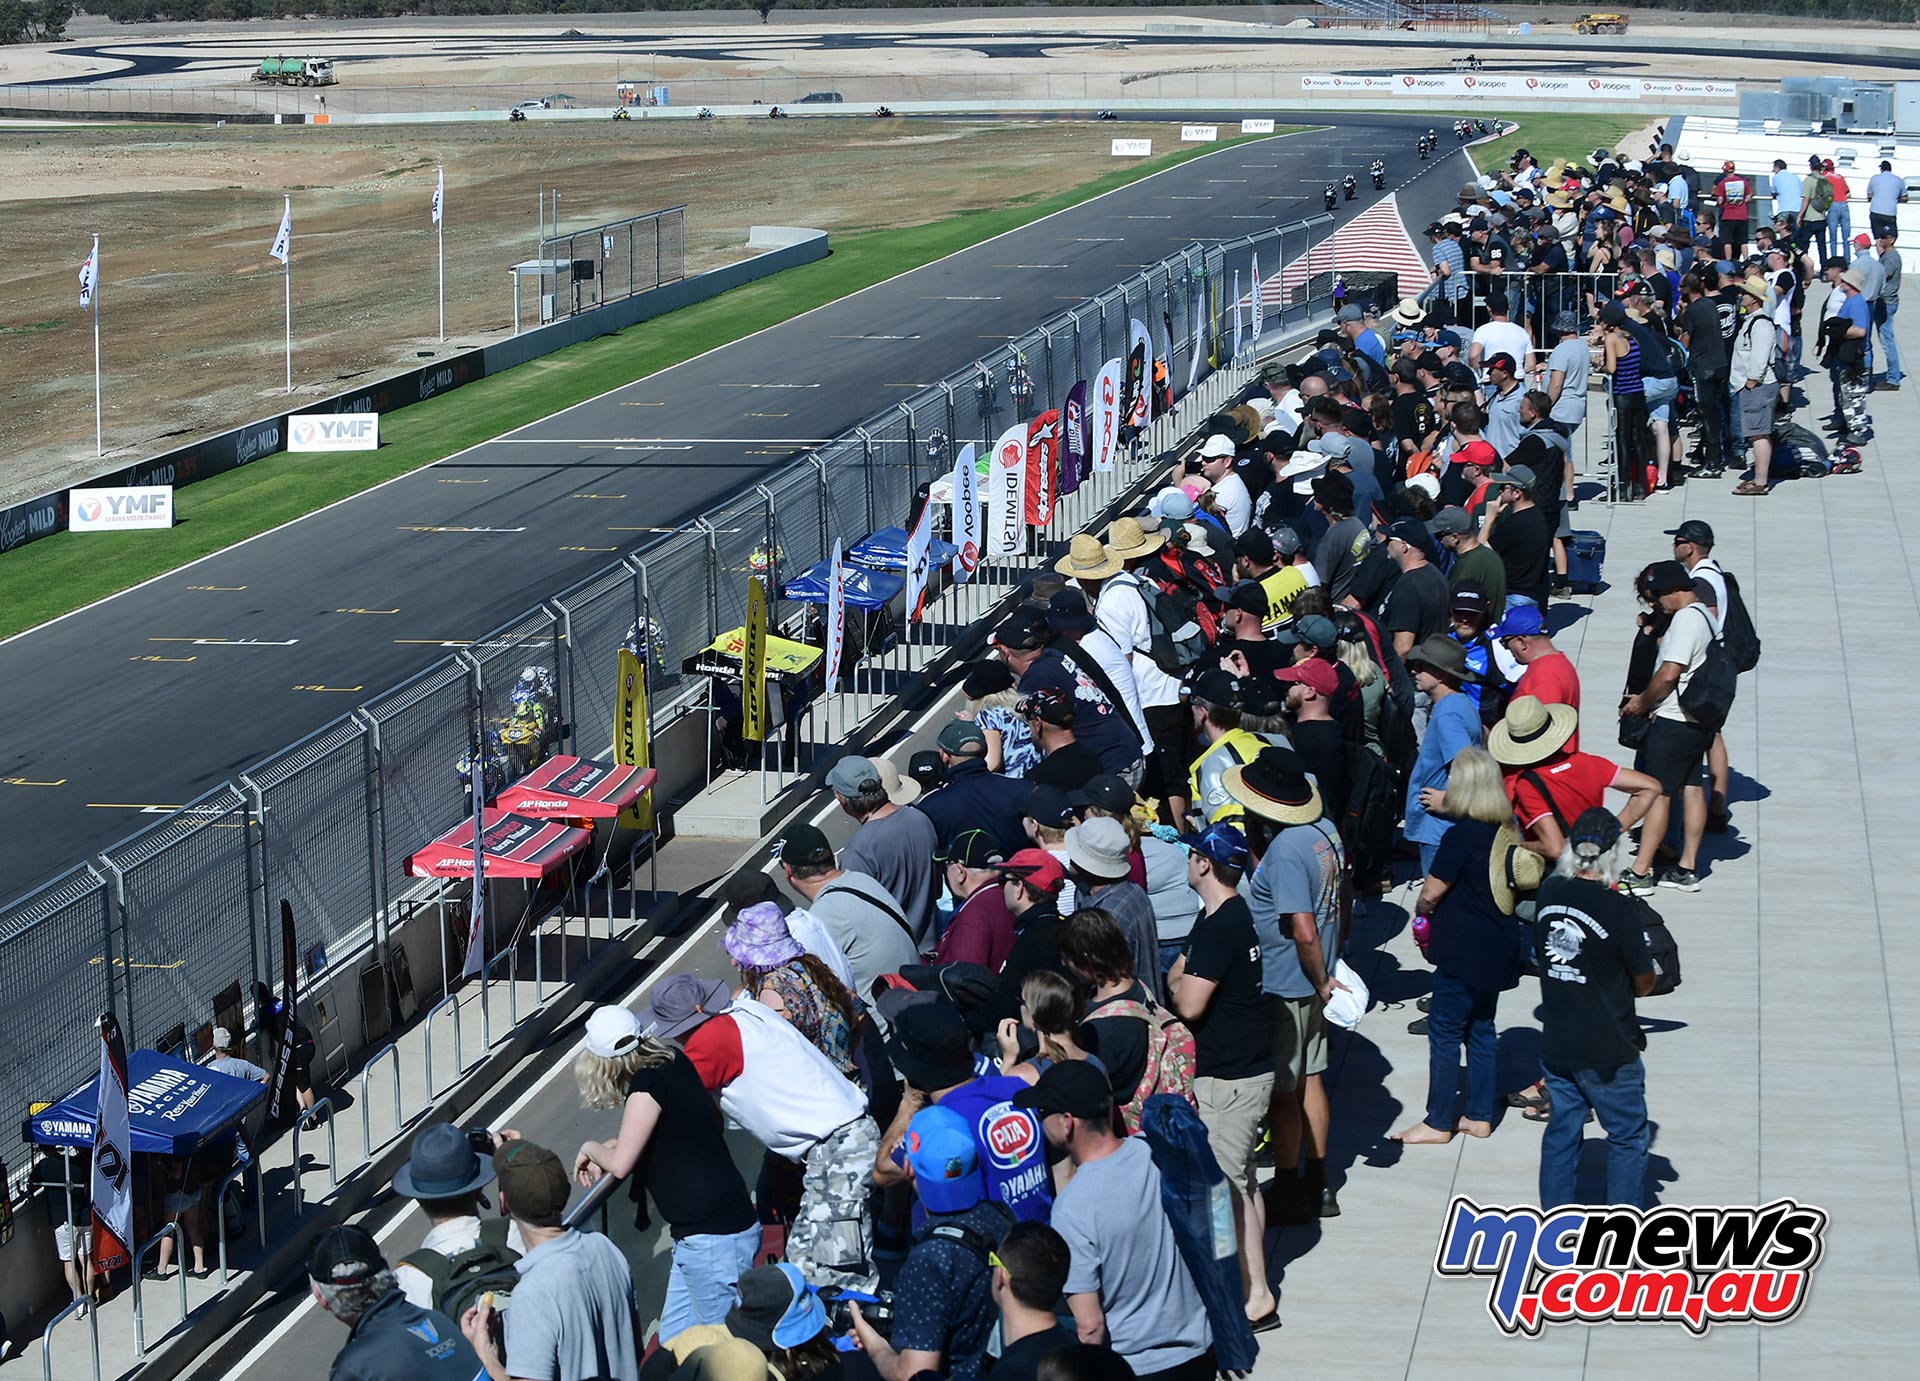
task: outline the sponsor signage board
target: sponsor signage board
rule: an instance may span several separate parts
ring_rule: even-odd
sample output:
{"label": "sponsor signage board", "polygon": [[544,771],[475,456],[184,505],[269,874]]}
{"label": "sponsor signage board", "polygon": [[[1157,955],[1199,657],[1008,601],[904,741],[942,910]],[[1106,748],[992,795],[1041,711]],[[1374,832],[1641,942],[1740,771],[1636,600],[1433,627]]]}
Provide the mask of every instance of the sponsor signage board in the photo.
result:
{"label": "sponsor signage board", "polygon": [[1152,152],[1152,143],[1151,139],[1114,138],[1111,145],[1111,155],[1117,157],[1141,157],[1150,156]]}
{"label": "sponsor signage board", "polygon": [[291,452],[329,452],[375,450],[379,444],[379,414],[371,412],[343,413],[295,414],[288,418],[287,449]]}
{"label": "sponsor signage board", "polygon": [[1218,138],[1218,127],[1213,125],[1182,125],[1181,138],[1183,142],[1215,142]]}
{"label": "sponsor signage board", "polygon": [[69,530],[75,532],[120,531],[170,528],[173,524],[173,490],[171,486],[136,488],[89,488],[71,490],[69,496]]}

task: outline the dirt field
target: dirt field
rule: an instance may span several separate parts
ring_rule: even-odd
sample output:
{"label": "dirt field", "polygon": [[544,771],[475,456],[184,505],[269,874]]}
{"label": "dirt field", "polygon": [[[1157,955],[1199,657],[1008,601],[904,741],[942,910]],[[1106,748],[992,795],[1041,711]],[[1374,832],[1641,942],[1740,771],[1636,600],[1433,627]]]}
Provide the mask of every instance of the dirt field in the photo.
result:
{"label": "dirt field", "polygon": [[97,472],[92,445],[92,338],[74,277],[93,232],[102,235],[102,314],[107,450],[128,459],[271,410],[283,393],[282,279],[268,252],[286,191],[294,194],[294,366],[296,393],[320,397],[360,374],[417,363],[416,352],[436,350],[434,241],[428,211],[436,164],[445,163],[447,184],[447,314],[450,342],[474,344],[507,330],[512,300],[506,265],[536,255],[538,189],[559,189],[562,229],[582,227],[685,202],[688,273],[743,257],[751,224],[797,224],[842,231],[918,224],[1111,172],[1110,139],[1135,133],[1167,141],[1170,130],[1109,124],[974,125],[879,122],[714,123],[702,125],[578,124],[431,127],[21,130],[0,134],[0,347],[0,503]]}

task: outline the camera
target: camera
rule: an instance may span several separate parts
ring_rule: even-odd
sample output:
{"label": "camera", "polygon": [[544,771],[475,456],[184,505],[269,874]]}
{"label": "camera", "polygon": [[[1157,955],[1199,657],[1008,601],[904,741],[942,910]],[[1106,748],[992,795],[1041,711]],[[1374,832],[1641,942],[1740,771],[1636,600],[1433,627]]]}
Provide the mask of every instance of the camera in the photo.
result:
{"label": "camera", "polygon": [[850,1334],[854,1326],[850,1303],[858,1303],[863,1319],[883,1338],[889,1338],[893,1319],[893,1292],[884,1290],[875,1294],[833,1286],[818,1289],[817,1294],[826,1310],[829,1332],[836,1336]]}
{"label": "camera", "polygon": [[476,1123],[467,1127],[465,1133],[474,1152],[482,1157],[491,1158],[497,1150],[497,1141],[490,1129],[483,1124]]}

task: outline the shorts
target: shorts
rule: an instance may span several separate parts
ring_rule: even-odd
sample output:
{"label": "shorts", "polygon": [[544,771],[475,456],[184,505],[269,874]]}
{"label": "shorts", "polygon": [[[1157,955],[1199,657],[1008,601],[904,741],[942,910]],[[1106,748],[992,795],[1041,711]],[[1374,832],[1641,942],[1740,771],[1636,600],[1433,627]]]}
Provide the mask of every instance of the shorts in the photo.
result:
{"label": "shorts", "polygon": [[1673,403],[1679,392],[1679,380],[1676,375],[1663,378],[1647,377],[1644,381],[1644,397],[1649,421],[1664,422],[1670,421]]}
{"label": "shorts", "polygon": [[1327,1067],[1327,1039],[1323,1003],[1317,994],[1306,998],[1272,998],[1269,1015],[1269,1034],[1274,1056],[1275,1068],[1273,1087],[1276,1092],[1294,1091],[1302,1085],[1306,1077],[1324,1072]]}
{"label": "shorts", "polygon": [[68,1262],[76,1259],[75,1250],[77,1244],[79,1252],[84,1254],[90,1251],[91,1241],[91,1227],[76,1227],[71,1224],[59,1224],[54,1229],[56,1249],[59,1261]]}
{"label": "shorts", "polygon": [[1641,750],[1641,770],[1659,780],[1664,795],[1675,795],[1694,782],[1696,774],[1703,766],[1715,735],[1712,731],[1691,722],[1654,717]]}
{"label": "shorts", "polygon": [[1191,710],[1185,703],[1163,706],[1149,706],[1144,708],[1147,729],[1156,745],[1149,759],[1145,786],[1151,796],[1161,798],[1172,795],[1184,795],[1188,788],[1188,766],[1195,755],[1191,747],[1193,734]]}
{"label": "shorts", "polygon": [[1251,1195],[1257,1189],[1257,1172],[1254,1159],[1261,1124],[1267,1113],[1275,1075],[1269,1073],[1237,1079],[1196,1076],[1193,1086],[1200,1117],[1206,1127],[1208,1145],[1229,1183],[1239,1188],[1243,1194]]}
{"label": "shorts", "polygon": [[1752,388],[1743,388],[1738,391],[1739,435],[1748,440],[1769,437],[1773,431],[1775,409],[1778,401],[1778,390],[1773,386],[1762,384]]}
{"label": "shorts", "polygon": [[1737,260],[1743,257],[1743,253],[1748,242],[1749,219],[1722,219],[1720,227],[1721,241],[1733,250],[1732,259]]}
{"label": "shorts", "polygon": [[164,1204],[167,1213],[176,1215],[187,1212],[198,1206],[201,1197],[198,1192],[170,1192],[165,1195]]}

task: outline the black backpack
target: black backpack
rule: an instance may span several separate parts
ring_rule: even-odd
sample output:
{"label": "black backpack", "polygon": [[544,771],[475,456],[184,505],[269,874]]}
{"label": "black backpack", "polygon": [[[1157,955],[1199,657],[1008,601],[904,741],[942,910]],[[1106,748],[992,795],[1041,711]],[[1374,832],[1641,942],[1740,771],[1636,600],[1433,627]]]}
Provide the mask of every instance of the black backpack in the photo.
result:
{"label": "black backpack", "polygon": [[[1691,721],[1716,733],[1723,727],[1731,711],[1737,688],[1738,670],[1719,636],[1709,639],[1701,664],[1692,673],[1678,698],[1679,707]],[[1703,605],[1696,605],[1702,615],[1711,623],[1711,616]]]}
{"label": "black backpack", "polygon": [[1661,915],[1641,898],[1633,897],[1630,902],[1638,914],[1655,972],[1655,982],[1647,995],[1652,996],[1664,995],[1676,989],[1682,982],[1680,959],[1677,942]]}
{"label": "black backpack", "polygon": [[1179,676],[1207,656],[1207,642],[1198,620],[1199,599],[1182,587],[1168,592],[1149,580],[1138,580],[1134,583],[1146,608],[1151,632],[1150,647],[1144,650],[1161,670],[1172,676]]}
{"label": "black backpack", "polygon": [[452,1256],[424,1248],[404,1256],[401,1261],[426,1275],[432,1283],[433,1307],[455,1321],[491,1292],[495,1310],[504,1310],[520,1276],[516,1266],[519,1255],[506,1245],[510,1224],[506,1218],[483,1219],[476,1246]]}
{"label": "black backpack", "polygon": [[1399,814],[1400,797],[1395,774],[1379,752],[1363,742],[1346,743],[1347,799],[1336,825],[1357,876],[1369,875],[1371,869],[1389,858]]}
{"label": "black backpack", "polygon": [[1737,672],[1751,671],[1756,667],[1761,655],[1761,642],[1740,592],[1738,584],[1732,574],[1721,571],[1727,593],[1727,608],[1723,610],[1721,640]]}

